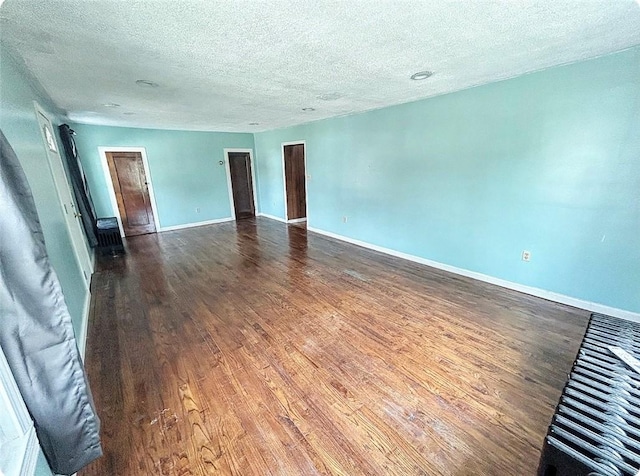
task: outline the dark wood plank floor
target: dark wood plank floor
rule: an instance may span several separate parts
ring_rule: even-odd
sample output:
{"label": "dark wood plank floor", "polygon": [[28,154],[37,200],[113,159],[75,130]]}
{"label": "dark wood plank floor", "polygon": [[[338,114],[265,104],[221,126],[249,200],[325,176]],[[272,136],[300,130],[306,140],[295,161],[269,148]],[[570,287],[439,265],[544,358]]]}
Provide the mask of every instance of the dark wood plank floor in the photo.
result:
{"label": "dark wood plank floor", "polygon": [[245,475],[372,474],[527,475],[535,472],[544,436],[588,320],[589,313],[372,252],[264,218],[136,237],[128,241],[128,256],[103,259],[94,278],[87,358],[88,372],[102,426],[105,456],[83,471],[81,475],[181,475],[234,474]]}

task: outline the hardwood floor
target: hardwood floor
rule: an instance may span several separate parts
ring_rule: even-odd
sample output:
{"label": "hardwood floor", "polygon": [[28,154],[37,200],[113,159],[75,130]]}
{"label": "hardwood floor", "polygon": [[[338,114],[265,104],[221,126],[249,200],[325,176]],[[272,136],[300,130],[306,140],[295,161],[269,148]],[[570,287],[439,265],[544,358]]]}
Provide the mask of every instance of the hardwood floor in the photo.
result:
{"label": "hardwood floor", "polygon": [[83,471],[81,475],[185,475],[228,474],[251,475],[365,474],[534,475],[544,436],[588,321],[588,313],[325,238],[300,228],[261,219],[128,238],[128,256],[102,259],[92,284],[93,294],[86,365],[101,422],[105,456]]}

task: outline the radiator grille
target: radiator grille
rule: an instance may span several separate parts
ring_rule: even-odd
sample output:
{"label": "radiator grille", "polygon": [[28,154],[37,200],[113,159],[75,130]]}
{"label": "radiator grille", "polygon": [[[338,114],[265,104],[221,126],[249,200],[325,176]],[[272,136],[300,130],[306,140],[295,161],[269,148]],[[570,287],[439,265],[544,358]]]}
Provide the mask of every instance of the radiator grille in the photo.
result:
{"label": "radiator grille", "polygon": [[124,248],[117,220],[114,216],[110,218],[102,218],[97,220],[96,224],[98,244],[98,248],[103,254],[110,253],[124,252]]}
{"label": "radiator grille", "polygon": [[593,314],[546,437],[538,471],[538,476],[557,476],[638,475],[640,467],[640,376],[628,367],[609,351],[609,346],[621,347],[635,357],[640,359],[640,324],[600,314]]}

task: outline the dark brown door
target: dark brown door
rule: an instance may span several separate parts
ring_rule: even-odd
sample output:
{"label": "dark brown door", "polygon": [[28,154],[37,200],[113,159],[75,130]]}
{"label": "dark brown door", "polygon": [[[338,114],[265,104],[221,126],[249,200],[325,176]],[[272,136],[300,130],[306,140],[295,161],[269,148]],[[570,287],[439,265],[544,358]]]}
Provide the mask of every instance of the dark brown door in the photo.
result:
{"label": "dark brown door", "polygon": [[142,157],[139,152],[107,152],[106,156],[121,218],[125,236],[132,236],[156,232],[154,219]]}
{"label": "dark brown door", "polygon": [[286,186],[287,212],[287,219],[292,220],[306,217],[306,197],[305,174],[305,166],[304,145],[302,144],[284,146],[284,162]]}
{"label": "dark brown door", "polygon": [[255,216],[252,178],[250,157],[249,153],[243,152],[230,152],[228,155],[234,205],[236,219],[241,219]]}

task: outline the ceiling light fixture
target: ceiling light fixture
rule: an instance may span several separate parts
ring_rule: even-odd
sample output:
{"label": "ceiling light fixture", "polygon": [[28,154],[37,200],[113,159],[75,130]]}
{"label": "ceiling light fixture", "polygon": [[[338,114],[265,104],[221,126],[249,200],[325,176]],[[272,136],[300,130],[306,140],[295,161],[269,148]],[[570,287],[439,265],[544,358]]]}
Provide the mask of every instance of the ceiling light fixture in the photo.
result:
{"label": "ceiling light fixture", "polygon": [[107,103],[103,104],[104,107],[113,108],[121,107],[120,106],[120,104],[114,103]]}
{"label": "ceiling light fixture", "polygon": [[423,80],[428,78],[432,76],[434,73],[430,71],[423,71],[413,74],[410,78],[413,80]]}
{"label": "ceiling light fixture", "polygon": [[158,88],[159,84],[149,80],[138,79],[140,80],[136,80],[136,84],[142,87]]}
{"label": "ceiling light fixture", "polygon": [[305,107],[307,108],[302,108],[302,111],[309,112],[315,111],[315,108],[309,107]]}
{"label": "ceiling light fixture", "polygon": [[326,93],[316,96],[317,99],[325,101],[333,101],[338,99],[341,98],[341,94],[334,92],[330,92],[332,93]]}

